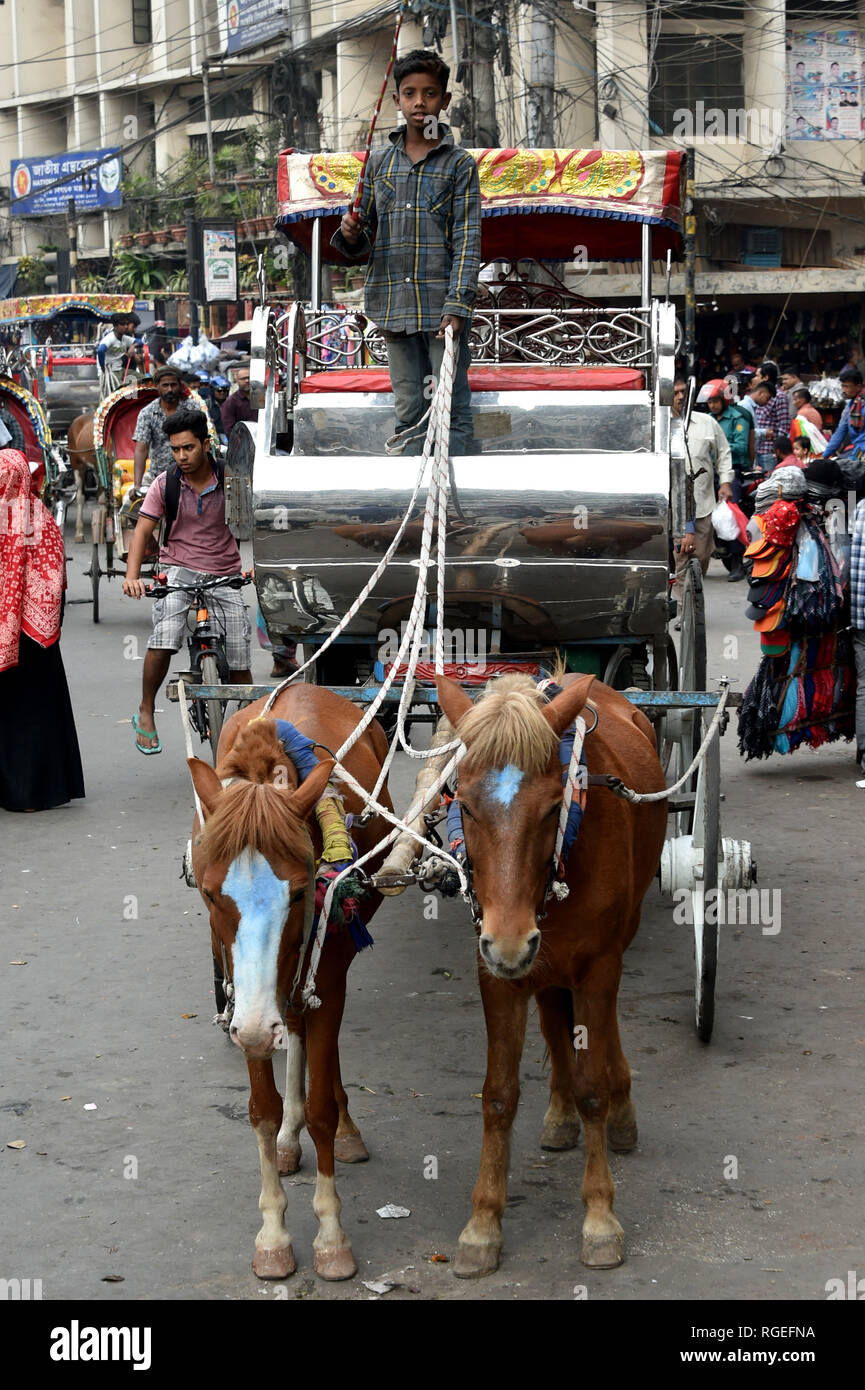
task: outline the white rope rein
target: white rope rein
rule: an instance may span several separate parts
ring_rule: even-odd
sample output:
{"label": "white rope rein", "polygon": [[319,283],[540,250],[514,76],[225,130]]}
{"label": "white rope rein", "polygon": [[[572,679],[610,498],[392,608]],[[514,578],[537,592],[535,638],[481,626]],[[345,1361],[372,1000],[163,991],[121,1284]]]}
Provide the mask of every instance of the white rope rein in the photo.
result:
{"label": "white rope rein", "polygon": [[634,804],[654,802],[667,799],[684,785],[699,765],[720,723],[728,697],[730,687],[728,681],[721,681],[722,689],[716,709],[705,736],[691,764],[682,776],[673,784],[658,792],[646,793],[639,793],[619,783],[615,788],[615,794]]}

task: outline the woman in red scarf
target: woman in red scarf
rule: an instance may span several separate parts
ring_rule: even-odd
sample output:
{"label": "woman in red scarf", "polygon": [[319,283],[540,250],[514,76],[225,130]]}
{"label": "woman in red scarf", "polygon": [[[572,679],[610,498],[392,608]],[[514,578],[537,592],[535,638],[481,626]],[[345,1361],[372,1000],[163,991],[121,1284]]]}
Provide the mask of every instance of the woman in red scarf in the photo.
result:
{"label": "woman in red scarf", "polygon": [[84,795],[83,777],[74,720],[59,645],[62,598],[66,583],[64,543],[56,523],[40,501],[25,456],[12,448],[0,450],[0,806],[7,811],[46,810]]}

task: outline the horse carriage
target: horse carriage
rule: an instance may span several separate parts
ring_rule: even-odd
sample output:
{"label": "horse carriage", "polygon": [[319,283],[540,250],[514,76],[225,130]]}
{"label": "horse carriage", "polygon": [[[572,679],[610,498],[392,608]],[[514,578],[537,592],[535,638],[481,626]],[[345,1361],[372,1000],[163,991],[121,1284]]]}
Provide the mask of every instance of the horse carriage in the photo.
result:
{"label": "horse carriage", "polygon": [[[747,888],[754,878],[749,845],[720,834],[720,738],[736,699],[726,683],[707,691],[702,576],[695,560],[686,573],[678,647],[669,633],[671,545],[691,513],[683,425],[671,412],[678,329],[669,293],[669,259],[681,246],[684,161],[678,152],[485,150],[477,153],[482,196],[482,289],[471,325],[473,438],[464,455],[447,457],[451,343],[430,406],[430,458],[392,454],[393,404],[381,333],[358,316],[348,337],[351,365],[341,362],[322,288],[323,266],[340,261],[329,242],[358,182],[360,155],[281,155],[278,226],[312,258],[312,304],[278,312],[257,308],[250,347],[257,427],[231,452],[232,508],[252,517],[257,598],[270,634],[302,644],[306,678],[365,711],[398,709],[395,743],[320,727],[311,735],[336,756],[342,780],[393,827],[386,864],[365,846],[366,815],[361,815],[354,875],[372,858],[366,885],[375,894],[446,887],[434,864],[451,859],[450,892],[462,891],[480,935],[480,954],[499,979],[520,979],[541,939],[529,926],[512,974],[486,924],[509,912],[491,906],[489,870],[458,856],[449,813],[428,798],[424,773],[404,823],[387,811],[384,777],[409,721],[449,719],[433,736],[435,791],[494,712],[499,674],[562,681],[540,723],[577,730],[555,804],[538,810],[538,823],[558,817],[554,858],[540,865],[541,907],[504,863],[498,867],[536,924],[568,897],[562,855],[578,787],[604,786],[586,814],[582,863],[595,891],[620,892],[614,838],[625,825],[641,888],[615,911],[632,922],[660,859],[661,891],[689,896],[695,941],[696,1027],[705,1042],[712,1034],[718,925],[706,908],[709,892]],[[252,853],[227,822],[252,794],[277,802],[263,783],[276,779],[280,757],[270,710],[286,721],[304,709],[303,684],[277,686],[172,686],[170,697],[189,698],[265,700],[251,723],[230,725],[216,772],[190,755],[201,835],[187,853],[187,875],[209,901],[215,956],[234,940],[235,982],[245,967],[235,916],[224,920],[222,890],[252,904]],[[338,996],[338,944],[321,951],[335,892],[332,884],[319,908],[317,936],[304,918],[294,985],[281,974],[264,1032],[235,1035],[249,1061],[262,1166],[262,1226],[253,1268],[264,1277],[281,1277],[294,1267],[275,1170],[294,1171],[301,1114],[296,1016],[315,1004],[315,969]],[[614,1024],[606,1060],[590,1085],[612,1088],[609,1127],[595,1126],[590,1091],[578,1101],[587,1143],[583,1260],[601,1269],[622,1259],[621,1229],[613,1218],[604,1137],[623,1151],[637,1143],[628,1073]],[[474,1216],[461,1237],[457,1273],[474,1276],[495,1269],[502,1238],[488,1210],[503,1208],[505,1137],[516,1104],[484,1089],[485,1140]],[[354,1271],[338,1215],[320,1103],[322,1085],[339,1111],[335,1150],[361,1142],[347,1112],[337,1061],[306,1106],[319,1157],[317,1273],[344,1278]],[[537,995],[552,1064],[551,1099],[542,1144],[572,1148],[579,1127],[570,1084],[576,1018]],[[640,261],[640,303],[606,308],[570,290],[558,270],[571,261]],[[502,1014],[484,992],[488,1036],[512,1070],[486,1073],[510,1098],[525,1019]],[[292,856],[278,837],[254,842],[274,893],[288,886]],[[272,1084],[254,1070],[280,1044],[290,1053],[284,1115]],[[292,797],[297,815],[308,816],[328,781],[321,766]],[[510,808],[524,774],[510,764],[492,776],[492,796]],[[587,734],[603,764],[584,778],[578,746]],[[652,268],[667,257],[667,296],[652,300]],[[480,844],[467,777],[458,797]],[[610,995],[590,1031],[608,1027]],[[435,831],[447,815],[450,856]],[[416,500],[432,463],[425,507]],[[287,898],[279,922],[297,922]],[[423,648],[434,628],[435,662]],[[468,692],[488,687],[472,710]],[[368,766],[351,762],[362,745]]]}
{"label": "horse carriage", "polygon": [[[664,893],[691,893],[695,940],[696,1029],[705,1042],[711,1037],[719,926],[704,919],[707,892],[750,887],[754,874],[748,843],[721,836],[719,739],[738,694],[706,690],[706,642],[702,579],[696,559],[685,574],[678,648],[669,632],[671,535],[682,535],[690,509],[682,423],[670,414],[678,330],[673,303],[652,299],[652,267],[681,248],[683,163],[679,152],[503,151],[479,152],[484,276],[471,330],[472,453],[453,460],[443,619],[431,603],[430,623],[441,622],[451,646],[444,670],[470,688],[508,670],[548,675],[557,658],[621,691],[653,721],[670,783],[690,775],[668,801],[671,828],[659,875]],[[396,532],[412,493],[412,463],[385,453],[394,422],[383,335],[357,316],[366,367],[345,366],[334,349],[331,311],[322,302],[322,268],[342,261],[329,242],[359,176],[359,155],[294,155],[280,157],[278,226],[312,258],[312,303],[280,313],[258,307],[252,333],[252,391],[260,410],[255,439],[236,440],[229,459],[235,523],[253,514],[256,583],[261,611],[271,635],[291,635],[316,662],[306,677],[365,707],[377,697],[409,616],[421,545],[421,521],[412,519],[372,593],[365,588]],[[577,260],[626,259],[641,265],[639,305],[604,307],[570,291],[553,268]],[[412,694],[411,721],[435,721],[436,695],[431,662],[422,656]],[[405,676],[403,660],[382,705],[385,727],[392,727]],[[710,727],[713,734],[696,768],[691,767]],[[358,361],[354,332],[347,350]]]}

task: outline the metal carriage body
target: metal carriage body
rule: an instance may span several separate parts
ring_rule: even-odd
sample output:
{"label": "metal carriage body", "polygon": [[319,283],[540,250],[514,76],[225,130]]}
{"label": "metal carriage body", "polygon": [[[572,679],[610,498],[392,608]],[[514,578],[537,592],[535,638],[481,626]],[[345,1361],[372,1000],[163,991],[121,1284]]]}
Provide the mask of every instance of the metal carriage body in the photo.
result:
{"label": "metal carriage body", "polygon": [[[655,646],[657,663],[666,649],[670,514],[670,412],[676,333],[673,305],[651,301],[651,264],[679,246],[683,165],[679,154],[593,151],[478,151],[482,196],[482,260],[508,266],[496,279],[482,281],[471,328],[473,437],[468,454],[452,459],[452,499],[448,522],[445,626],[496,656],[573,646],[603,675],[619,648]],[[321,307],[321,264],[341,260],[329,241],[355,185],[358,155],[281,156],[278,184],[282,230],[313,255],[313,304],[278,315],[259,309],[252,334],[253,384],[261,404],[251,489],[257,586],[264,619],[272,633],[290,634],[309,647],[324,639],[371,577],[410,500],[418,460],[384,451],[395,426],[383,335],[361,317]],[[524,250],[548,261],[573,260],[575,245],[590,259],[642,259],[641,302],[631,308],[603,308],[568,290],[557,275],[518,267]],[[395,557],[339,641],[371,650],[406,618],[417,572],[420,531],[410,525]]]}

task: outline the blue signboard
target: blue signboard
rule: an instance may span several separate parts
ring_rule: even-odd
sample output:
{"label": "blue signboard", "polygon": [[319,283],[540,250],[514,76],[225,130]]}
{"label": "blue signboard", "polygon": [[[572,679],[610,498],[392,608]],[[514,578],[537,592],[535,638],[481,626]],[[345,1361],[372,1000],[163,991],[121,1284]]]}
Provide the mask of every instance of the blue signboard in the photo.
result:
{"label": "blue signboard", "polygon": [[119,148],[97,150],[44,156],[11,161],[11,211],[12,215],[57,214],[66,212],[69,200],[74,198],[77,213],[122,206],[121,180],[122,176],[122,162]]}
{"label": "blue signboard", "polygon": [[289,16],[289,0],[225,0],[227,23],[227,50],[229,54],[260,46],[288,33],[290,27]]}

